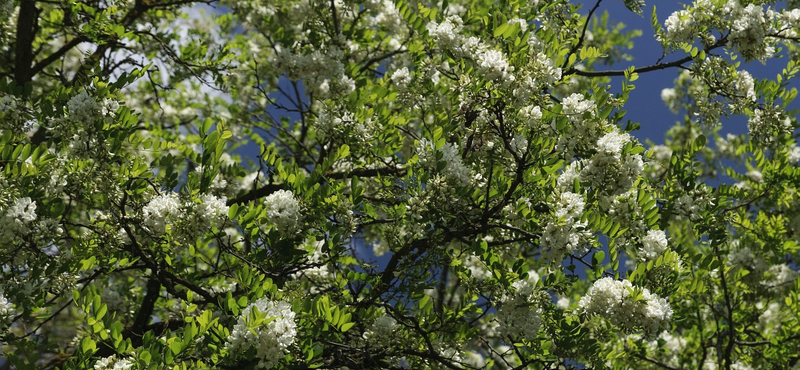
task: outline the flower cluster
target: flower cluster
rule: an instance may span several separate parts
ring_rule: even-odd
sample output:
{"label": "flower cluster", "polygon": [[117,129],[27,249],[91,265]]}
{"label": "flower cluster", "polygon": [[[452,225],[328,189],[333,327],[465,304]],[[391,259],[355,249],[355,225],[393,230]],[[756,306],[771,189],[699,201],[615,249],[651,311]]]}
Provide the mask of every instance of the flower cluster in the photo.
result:
{"label": "flower cluster", "polygon": [[673,312],[667,300],[650,293],[647,288],[634,287],[628,280],[617,281],[609,277],[605,277],[594,282],[586,294],[578,303],[579,308],[584,314],[600,316],[627,331],[643,330],[647,333],[655,333],[669,328]]}
{"label": "flower cluster", "polygon": [[562,111],[567,117],[570,123],[563,127],[558,139],[557,146],[559,150],[564,152],[567,157],[580,156],[585,156],[591,149],[598,137],[602,136],[608,124],[598,119],[595,113],[597,109],[596,102],[585,98],[583,94],[573,93],[562,100]]}
{"label": "flower cluster", "polygon": [[302,220],[301,205],[292,192],[287,190],[279,190],[269,195],[264,199],[265,211],[265,215],[268,221],[273,224],[280,231],[286,234],[293,234],[298,231]]}
{"label": "flower cluster", "polygon": [[792,132],[792,126],[790,118],[784,115],[778,107],[767,107],[763,109],[755,109],[753,115],[748,121],[748,128],[750,137],[752,141],[764,147],[770,147],[774,145],[777,139]]}
{"label": "flower cluster", "polygon": [[500,333],[505,336],[510,336],[513,338],[535,338],[541,322],[542,309],[538,305],[537,292],[536,285],[540,278],[538,274],[534,271],[529,271],[527,278],[516,281],[512,285],[514,292],[504,297],[502,304],[498,310],[497,317],[499,324]]}
{"label": "flower cluster", "polygon": [[382,315],[374,320],[370,328],[363,333],[363,337],[367,342],[369,346],[377,348],[388,348],[394,340],[395,333],[397,326],[397,321],[390,316]]}
{"label": "flower cluster", "polygon": [[477,69],[486,79],[499,82],[505,86],[515,81],[515,77],[512,73],[515,67],[509,65],[504,54],[501,51],[491,48],[476,37],[466,37],[460,34],[463,22],[461,18],[455,14],[447,18],[441,23],[431,22],[426,25],[428,33],[437,44],[451,51],[459,57],[474,58],[477,63]]}
{"label": "flower cluster", "polygon": [[[471,182],[471,172],[469,168],[465,166],[462,160],[458,145],[453,143],[446,143],[437,151],[434,143],[427,139],[423,138],[419,142],[417,149],[420,163],[432,171],[440,170],[444,176],[454,181],[457,185],[465,186]],[[446,166],[440,166],[440,162],[446,163]],[[439,153],[441,153],[441,160],[437,159]]]}
{"label": "flower cluster", "polygon": [[[771,23],[765,16],[765,12],[761,5],[749,4],[745,7],[742,7],[737,0],[730,0],[725,7],[726,13],[730,15],[730,33],[728,37],[730,41],[734,46],[734,49],[747,59],[755,59],[764,61],[775,53],[775,49],[769,42],[769,38],[766,37],[771,30]],[[770,11],[770,16],[774,13]]]}
{"label": "flower cluster", "polygon": [[12,315],[14,311],[14,307],[13,303],[8,300],[4,295],[2,290],[0,290],[0,325],[6,322],[8,318]]}
{"label": "flower cluster", "polygon": [[15,200],[9,207],[2,212],[2,217],[0,217],[0,242],[5,243],[10,243],[16,237],[24,235],[29,233],[34,225],[34,222],[37,218],[36,210],[37,206],[29,197],[24,197]]}
{"label": "flower cluster", "polygon": [[180,201],[177,193],[168,192],[155,197],[146,205],[143,207],[142,212],[144,219],[144,224],[148,230],[158,236],[164,235],[167,230],[167,225],[171,225],[178,220],[182,214]]}
{"label": "flower cluster", "polygon": [[646,235],[642,239],[642,245],[639,251],[639,257],[644,260],[654,260],[666,250],[668,243],[665,232],[660,230],[649,230]]}
{"label": "flower cluster", "polygon": [[142,210],[144,225],[153,236],[160,237],[166,234],[168,229],[181,222],[181,235],[177,238],[190,242],[199,235],[203,235],[210,227],[222,227],[229,208],[226,204],[226,199],[209,194],[203,194],[197,203],[182,200],[177,193],[167,192],[153,198]]}
{"label": "flower cluster", "polygon": [[67,104],[68,111],[71,119],[77,122],[85,123],[89,123],[97,119],[101,108],[97,101],[84,90],[70,99]]}
{"label": "flower cluster", "polygon": [[243,310],[226,343],[226,347],[235,359],[242,358],[250,349],[255,348],[256,357],[259,361],[258,368],[270,369],[277,365],[287,352],[289,347],[294,343],[297,333],[297,326],[294,320],[295,315],[289,303],[282,301],[273,301],[267,298],[262,298],[252,303]]}
{"label": "flower cluster", "polygon": [[102,358],[95,363],[94,368],[96,370],[129,370],[133,368],[134,363],[130,359],[126,358],[118,358],[115,354],[104,358]]}
{"label": "flower cluster", "polygon": [[558,197],[556,204],[554,204],[556,219],[548,221],[542,233],[540,240],[540,245],[544,248],[544,252],[548,259],[556,263],[560,262],[565,256],[578,250],[591,239],[591,234],[587,227],[587,222],[580,219],[585,206],[585,202],[582,195],[569,192],[563,192]]}
{"label": "flower cluster", "polygon": [[588,162],[581,172],[581,181],[589,183],[592,188],[597,189],[608,195],[617,195],[627,192],[633,185],[637,178],[644,170],[644,164],[640,154],[622,156],[622,148],[631,141],[630,135],[626,133],[610,132],[597,141],[597,152]]}

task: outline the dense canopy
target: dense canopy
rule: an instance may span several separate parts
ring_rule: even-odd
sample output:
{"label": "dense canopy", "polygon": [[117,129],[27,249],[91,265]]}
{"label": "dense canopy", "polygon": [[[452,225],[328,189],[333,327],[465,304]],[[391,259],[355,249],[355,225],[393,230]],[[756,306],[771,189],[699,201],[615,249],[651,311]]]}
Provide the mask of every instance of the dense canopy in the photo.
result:
{"label": "dense canopy", "polygon": [[[605,12],[612,1],[428,0],[0,0],[0,366],[4,369],[666,369],[800,369],[800,244],[800,154],[793,82],[800,69],[800,11],[798,1],[694,0],[663,19],[652,2],[624,0],[625,14]],[[669,69],[675,77],[652,105],[666,104],[675,115],[634,123],[625,111],[640,74]],[[664,53],[634,60],[632,51],[639,39],[656,40]],[[618,21],[630,16],[652,18],[650,29],[633,30]],[[641,138],[639,127],[670,124],[666,137]],[[764,80],[749,72],[767,62],[781,67]],[[747,134],[733,135],[726,124],[747,121]]]}

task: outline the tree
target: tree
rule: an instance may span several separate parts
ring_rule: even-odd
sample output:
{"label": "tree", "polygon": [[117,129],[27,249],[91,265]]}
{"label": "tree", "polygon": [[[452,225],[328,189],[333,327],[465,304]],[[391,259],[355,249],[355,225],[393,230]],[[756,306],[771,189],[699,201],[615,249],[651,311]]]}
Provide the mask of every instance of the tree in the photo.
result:
{"label": "tree", "polygon": [[[653,65],[632,59],[628,53],[641,30],[629,30],[603,10],[602,0],[573,4],[565,0],[455,2],[260,0],[0,0],[0,272],[0,335],[4,368],[25,369],[308,369],[572,369],[787,369],[800,367],[800,284],[796,280],[800,232],[800,153],[791,82],[798,72],[800,12],[795,1],[696,0],[663,20],[644,1],[624,0],[631,12],[653,11],[651,34],[665,50]],[[626,119],[626,104],[639,74],[665,69],[676,71],[675,87],[663,90],[662,99],[679,117],[663,145],[642,144],[635,136],[640,124]],[[786,65],[774,79],[755,79],[746,69],[774,58]],[[747,118],[748,134],[728,135],[722,123],[735,116]]]}

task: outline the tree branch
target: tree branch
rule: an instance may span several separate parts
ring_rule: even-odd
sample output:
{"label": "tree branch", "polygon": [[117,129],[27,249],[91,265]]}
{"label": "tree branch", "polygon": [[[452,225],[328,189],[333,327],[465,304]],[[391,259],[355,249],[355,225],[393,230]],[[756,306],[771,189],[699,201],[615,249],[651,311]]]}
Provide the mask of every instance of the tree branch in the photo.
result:
{"label": "tree branch", "polygon": [[[693,60],[691,55],[675,61],[664,63],[659,63],[644,67],[637,68],[632,71],[635,73],[643,73],[675,67],[679,67]],[[586,77],[599,77],[624,76],[627,70],[586,71],[583,71],[576,69],[573,67],[563,74],[565,75],[574,74]],[[727,44],[727,38],[722,38],[714,44],[705,48],[703,51],[707,53],[713,50],[723,46]]]}
{"label": "tree branch", "polygon": [[37,22],[38,11],[33,0],[22,0],[20,3],[16,32],[17,40],[15,50],[15,80],[18,85],[23,85],[31,80],[33,75],[31,68],[33,57],[33,51],[32,46],[35,36],[35,29]]}

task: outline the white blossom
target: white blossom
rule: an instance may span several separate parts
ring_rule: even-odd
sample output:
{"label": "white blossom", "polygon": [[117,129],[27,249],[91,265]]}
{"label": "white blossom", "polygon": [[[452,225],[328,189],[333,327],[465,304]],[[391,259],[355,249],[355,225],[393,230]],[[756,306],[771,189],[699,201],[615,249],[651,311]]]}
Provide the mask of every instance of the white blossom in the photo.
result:
{"label": "white blossom", "polygon": [[[242,312],[227,341],[226,346],[234,358],[241,358],[249,349],[255,348],[258,361],[258,368],[270,369],[277,365],[287,352],[290,346],[294,343],[297,333],[297,326],[294,320],[295,315],[289,303],[282,301],[274,301],[265,297],[255,301],[246,307]],[[264,317],[264,319],[252,320],[252,312],[255,308],[259,314],[255,317]]]}
{"label": "white blossom", "polygon": [[[442,154],[441,161],[447,163],[440,171],[449,179],[455,180],[458,185],[465,186],[471,182],[471,171],[464,164],[457,144],[451,143],[444,143],[440,150]],[[434,143],[424,138],[419,143],[417,149],[421,164],[433,170],[438,168],[437,152]]]}
{"label": "white blossom", "polygon": [[391,80],[399,86],[401,87],[405,87],[411,82],[412,78],[407,67],[403,67],[393,72],[391,76]]}
{"label": "white blossom", "polygon": [[800,147],[795,144],[792,144],[790,152],[789,150],[788,161],[789,163],[797,165],[800,160]]}
{"label": "white blossom", "polygon": [[129,370],[133,368],[133,363],[130,359],[126,358],[117,358],[116,355],[113,355],[108,357],[102,358],[95,363],[94,368],[96,370]]}
{"label": "white blossom", "polygon": [[[628,331],[643,330],[648,333],[655,333],[669,327],[673,312],[667,300],[652,294],[647,288],[634,287],[628,280],[615,280],[609,277],[596,280],[578,304],[580,310],[587,315],[597,315]],[[637,289],[641,290],[640,299],[634,300],[632,294]]]}
{"label": "white blossom", "polygon": [[542,310],[538,305],[536,297],[536,287],[540,277],[535,271],[529,271],[527,278],[515,281],[512,285],[514,292],[503,298],[503,304],[498,308],[497,318],[500,324],[500,332],[505,336],[511,336],[515,338],[535,338],[539,327],[541,323],[541,318]]}
{"label": "white blossom", "polygon": [[555,216],[560,219],[568,220],[579,219],[584,209],[585,203],[584,199],[582,195],[570,192],[565,192],[560,194],[557,203],[557,207],[555,211]]}
{"label": "white blossom", "polygon": [[382,315],[375,319],[370,327],[363,335],[363,339],[367,340],[369,346],[377,348],[386,348],[391,345],[394,340],[395,333],[397,326],[396,320],[390,316]]}
{"label": "white blossom", "polygon": [[301,223],[301,205],[292,192],[287,190],[278,190],[265,198],[264,203],[266,210],[266,216],[268,220],[276,226],[278,230],[287,234],[292,234],[297,231]]}
{"label": "white blossom", "polygon": [[792,129],[791,121],[788,117],[781,113],[779,107],[768,107],[764,109],[756,108],[753,115],[748,121],[748,128],[750,137],[752,141],[769,148],[777,139],[784,135],[791,133]]}
{"label": "white blossom", "polygon": [[742,70],[737,72],[735,87],[738,95],[743,95],[746,100],[751,101],[756,101],[757,98],[755,90],[755,83],[753,78],[751,74],[746,71]]}
{"label": "white blossom", "polygon": [[0,243],[10,243],[15,237],[27,234],[32,230],[32,225],[37,218],[36,210],[37,206],[29,197],[23,197],[15,200],[2,214],[0,218]]}
{"label": "white blossom", "polygon": [[665,232],[660,230],[649,230],[646,235],[642,239],[642,246],[638,253],[640,257],[645,260],[651,260],[655,259],[664,252],[667,248],[668,243]]}
{"label": "white blossom", "polygon": [[8,318],[12,315],[14,311],[14,307],[13,303],[8,300],[4,295],[2,290],[0,290],[0,324],[6,322]]}
{"label": "white blossom", "polygon": [[562,101],[562,111],[572,119],[574,119],[574,116],[578,116],[582,115],[587,112],[592,112],[596,107],[595,102],[591,100],[587,100],[582,94],[577,93],[573,93]]}
{"label": "white blossom", "polygon": [[177,193],[169,192],[154,197],[142,210],[144,219],[144,225],[153,233],[157,236],[165,235],[167,226],[173,223],[179,219],[181,214],[181,204]]}
{"label": "white blossom", "polygon": [[217,197],[211,194],[203,194],[201,197],[201,203],[196,208],[197,215],[201,218],[206,221],[207,225],[219,228],[224,220],[227,216],[229,208],[226,204],[226,197]]}
{"label": "white blossom", "polygon": [[694,37],[695,31],[693,23],[693,18],[691,14],[688,10],[683,9],[676,11],[669,16],[665,22],[665,26],[669,41],[674,42],[691,42]]}
{"label": "white blossom", "polygon": [[97,119],[101,108],[95,99],[89,95],[85,90],[80,93],[72,97],[67,104],[68,111],[70,116],[74,121],[87,124]]}

